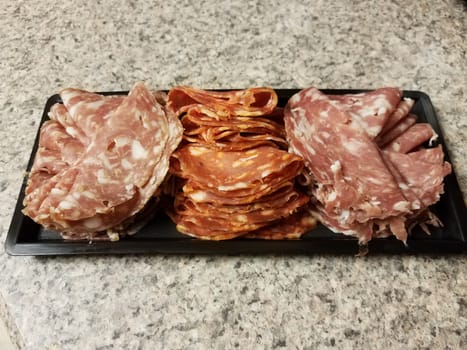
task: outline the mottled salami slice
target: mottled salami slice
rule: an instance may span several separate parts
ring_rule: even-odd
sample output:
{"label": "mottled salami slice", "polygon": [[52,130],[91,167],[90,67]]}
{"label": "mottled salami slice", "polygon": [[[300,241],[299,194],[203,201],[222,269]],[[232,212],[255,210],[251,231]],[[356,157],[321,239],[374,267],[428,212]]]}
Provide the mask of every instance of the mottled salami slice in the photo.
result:
{"label": "mottled salami slice", "polygon": [[409,98],[404,98],[404,99],[400,101],[398,105],[396,110],[390,115],[385,124],[381,132],[381,134],[383,134],[387,132],[391,129],[403,119],[406,117],[412,108],[414,104],[414,100],[413,100]]}
{"label": "mottled salami slice", "polygon": [[331,100],[340,102],[345,109],[351,114],[353,119],[358,122],[371,139],[375,137],[381,132],[388,119],[394,112],[400,101],[402,93],[399,88],[387,88],[382,88],[367,92],[358,94],[334,95],[328,96]]}
{"label": "mottled salami slice", "polygon": [[407,153],[416,148],[420,146],[425,142],[429,141],[430,143],[438,138],[437,134],[434,131],[430,124],[426,123],[419,123],[414,125],[409,128],[403,133],[389,143],[385,146],[383,148],[384,151],[390,151],[402,153]]}
{"label": "mottled salami slice", "polygon": [[446,166],[447,171],[444,176],[450,173],[450,166],[448,162],[444,162],[444,153],[441,144],[437,146],[432,148],[426,148],[418,150],[417,151],[408,153],[410,157],[418,159],[419,161],[423,161],[429,163]]}
{"label": "mottled salami slice", "polygon": [[446,162],[435,163],[426,161],[427,154],[415,152],[406,154],[395,152],[386,152],[389,158],[398,169],[413,192],[415,192],[422,202],[425,207],[427,207],[437,202],[444,191],[444,185],[443,180],[446,175],[450,173],[452,167]]}
{"label": "mottled salami slice", "polygon": [[404,196],[410,204],[411,211],[417,211],[422,207],[422,203],[417,195],[411,188],[404,177],[400,172],[397,166],[392,161],[387,153],[383,151],[382,157],[387,167],[388,171],[390,171]]}
{"label": "mottled salami slice", "polygon": [[76,139],[84,145],[88,143],[90,139],[90,135],[87,135],[81,128],[77,126],[75,122],[70,115],[67,109],[63,104],[57,103],[52,106],[48,115],[51,120],[59,122],[57,124],[64,128],[65,132],[71,137]]}
{"label": "mottled salami slice", "polygon": [[405,244],[406,244],[407,238],[408,238],[408,234],[406,224],[406,217],[404,216],[396,216],[398,217],[394,217],[387,220],[389,228],[388,229],[394,236]]}
{"label": "mottled salami slice", "polygon": [[25,192],[29,208],[32,212],[37,212],[43,202],[54,188],[61,177],[61,173],[65,170],[80,157],[84,150],[84,146],[74,138],[67,134],[63,126],[52,120],[45,122],[41,128],[38,149],[28,179],[28,185]]}
{"label": "mottled salami slice", "polygon": [[330,211],[326,211],[324,208],[319,205],[315,205],[317,206],[312,207],[312,212],[315,217],[328,228],[332,231],[336,233],[341,233],[345,235],[357,237],[360,243],[364,244],[371,240],[373,236],[374,230],[374,222],[370,220],[364,223],[354,222],[349,222],[342,220],[342,216],[346,216],[350,213],[347,211],[342,212],[344,213],[338,214]]}
{"label": "mottled salami slice", "polygon": [[84,145],[75,138],[69,135],[61,125],[53,121],[46,121],[41,128],[40,135],[40,145],[37,151],[33,166],[31,170],[33,172],[43,171],[51,175],[55,175],[61,170],[73,163],[81,156],[84,151]]}
{"label": "mottled salami slice", "polygon": [[398,123],[390,129],[383,134],[378,135],[376,141],[379,147],[383,147],[401,135],[412,126],[416,123],[417,118],[414,114],[410,114],[404,118]]}
{"label": "mottled salami slice", "polygon": [[94,137],[96,133],[100,132],[100,128],[106,123],[105,118],[115,110],[124,100],[126,96],[105,96],[78,89],[68,88],[60,92],[64,107],[67,109],[70,119],[69,123],[63,124],[65,128],[72,123],[84,134],[90,139]]}

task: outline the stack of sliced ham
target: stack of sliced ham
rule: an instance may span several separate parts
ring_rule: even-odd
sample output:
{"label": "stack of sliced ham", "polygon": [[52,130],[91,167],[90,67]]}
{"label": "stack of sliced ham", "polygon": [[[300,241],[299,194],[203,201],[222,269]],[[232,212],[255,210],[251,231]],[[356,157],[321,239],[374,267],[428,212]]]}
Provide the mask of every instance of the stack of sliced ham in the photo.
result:
{"label": "stack of sliced ham", "polygon": [[307,210],[302,210],[310,198],[295,189],[295,177],[303,170],[302,158],[283,150],[286,146],[284,127],[281,123],[282,111],[276,108],[277,96],[273,89],[257,88],[238,91],[212,92],[185,87],[177,87],[169,92],[168,108],[180,117],[185,130],[184,143],[173,155],[170,173],[182,180],[181,188],[176,192],[173,207],[168,212],[180,232],[202,239],[221,240],[242,236],[273,239],[298,238],[316,225],[316,221]]}
{"label": "stack of sliced ham", "polygon": [[305,178],[311,179],[307,186],[313,200],[313,209],[319,220],[334,231],[358,237],[361,243],[366,243],[374,237],[383,237],[393,234],[402,241],[406,241],[409,227],[422,218],[437,226],[440,222],[428,211],[428,207],[438,201],[443,191],[443,178],[451,172],[450,164],[444,161],[441,146],[426,149],[423,144],[434,141],[437,136],[429,124],[415,124],[416,118],[410,111],[415,101],[403,98],[398,88],[384,88],[365,93],[339,96],[327,95],[312,87],[299,92],[289,100],[284,113],[285,127],[291,151],[304,159],[306,170]]}
{"label": "stack of sliced ham", "polygon": [[45,227],[59,231],[66,239],[118,239],[121,232],[131,224],[141,224],[153,212],[152,208],[157,199],[159,188],[169,168],[169,158],[181,140],[183,131],[180,121],[164,107],[166,95],[149,91],[143,83],[137,83],[127,96],[106,96],[76,89],[65,89],[60,94],[63,104],[55,104],[50,110],[50,119],[42,126],[37,154],[29,176],[23,212]]}

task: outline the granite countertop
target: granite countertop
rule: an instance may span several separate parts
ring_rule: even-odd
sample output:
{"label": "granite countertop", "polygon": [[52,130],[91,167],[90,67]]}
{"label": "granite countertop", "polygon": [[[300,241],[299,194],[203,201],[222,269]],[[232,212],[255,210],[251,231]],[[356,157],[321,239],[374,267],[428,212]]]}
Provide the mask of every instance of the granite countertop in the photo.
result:
{"label": "granite countertop", "polygon": [[137,80],[145,80],[152,88],[169,88],[179,83],[206,88],[232,88],[265,85],[277,88],[316,86],[320,88],[372,88],[393,84],[408,90],[422,90],[432,97],[465,201],[467,192],[467,120],[466,9],[463,1],[314,1],[305,6],[302,1],[182,1],[172,2],[132,1],[98,2],[85,6],[76,1],[1,2],[0,7],[0,254],[0,318],[6,323],[14,342],[23,349],[171,349],[176,348],[305,349],[328,348],[467,348],[467,256],[373,256],[358,258],[351,256],[96,256],[41,258],[8,256],[2,249],[46,98],[67,86],[100,91],[127,90]]}

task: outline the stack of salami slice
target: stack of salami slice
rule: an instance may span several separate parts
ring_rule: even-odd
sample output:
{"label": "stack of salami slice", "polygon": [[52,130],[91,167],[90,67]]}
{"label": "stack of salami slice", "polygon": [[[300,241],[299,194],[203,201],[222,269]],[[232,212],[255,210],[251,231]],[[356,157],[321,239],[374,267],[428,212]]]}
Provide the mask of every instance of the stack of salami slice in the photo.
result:
{"label": "stack of salami slice", "polygon": [[49,120],[42,126],[37,154],[29,176],[23,212],[45,227],[59,231],[67,239],[118,239],[121,231],[132,232],[127,228],[132,224],[142,225],[151,213],[158,194],[159,188],[167,173],[171,154],[176,149],[182,138],[182,127],[180,121],[165,108],[166,95],[150,91],[142,83],[137,83],[127,96],[106,96],[76,89],[65,89],[60,93],[63,103],[52,106]]}
{"label": "stack of salami slice", "polygon": [[338,96],[328,96],[313,87],[299,92],[290,99],[284,113],[285,127],[291,151],[303,157],[309,181],[308,190],[313,199],[313,210],[322,222],[334,231],[358,237],[361,243],[366,243],[373,237],[382,237],[392,235],[405,242],[411,227],[418,223],[426,230],[425,222],[439,226],[439,222],[427,208],[438,201],[443,191],[443,178],[451,172],[451,165],[443,160],[444,156],[441,146],[425,148],[426,143],[431,144],[437,136],[429,124],[415,124],[417,117],[410,113],[414,101],[402,98],[401,90],[394,88],[384,88],[361,94]]}
{"label": "stack of salami slice", "polygon": [[272,89],[256,88],[238,91],[212,92],[185,87],[176,87],[169,92],[168,108],[180,117],[185,130],[183,143],[173,155],[170,173],[182,182],[174,196],[174,202],[168,213],[176,224],[179,231],[198,238],[213,240],[229,239],[241,236],[272,239],[297,238],[316,225],[316,221],[308,211],[303,209],[309,198],[295,189],[295,177],[303,170],[302,158],[287,152],[284,128],[282,122],[282,110],[277,108],[277,95]]}

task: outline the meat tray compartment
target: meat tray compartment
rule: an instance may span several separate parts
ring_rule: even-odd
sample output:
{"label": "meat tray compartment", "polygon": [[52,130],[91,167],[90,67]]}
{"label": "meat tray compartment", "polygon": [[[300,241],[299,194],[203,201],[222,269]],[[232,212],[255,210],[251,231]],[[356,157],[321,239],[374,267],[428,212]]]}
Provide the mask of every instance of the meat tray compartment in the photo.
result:
{"label": "meat tray compartment", "polygon": [[[174,224],[163,212],[159,212],[152,221],[134,235],[123,238],[116,242],[96,241],[64,241],[57,232],[46,230],[21,213],[27,179],[24,177],[5,244],[7,253],[11,255],[31,255],[36,256],[94,254],[314,254],[357,254],[360,248],[355,238],[334,233],[322,225],[304,235],[301,240],[282,240],[278,241],[256,240],[241,238],[225,241],[208,241],[195,239],[181,234],[176,229]],[[370,240],[368,247],[370,254],[380,253],[393,254],[434,254],[463,253],[467,252],[466,234],[467,230],[467,210],[453,169],[452,173],[445,178],[445,192],[438,203],[432,207],[433,212],[440,218],[444,226],[436,229],[431,227],[431,235],[426,235],[417,227],[407,241],[407,246],[393,237]],[[418,117],[417,122],[429,122],[439,137],[437,143],[442,145],[446,160],[451,161],[429,96],[419,91],[404,91],[403,96],[416,100],[412,110]],[[287,100],[300,89],[276,89],[279,99],[279,106],[285,106]],[[40,125],[48,119],[48,112],[53,104],[61,101],[59,95],[53,95],[47,100]],[[367,90],[322,89],[327,94],[359,93]],[[38,146],[39,132],[38,131],[27,168],[30,171]],[[105,95],[120,94],[127,94],[126,90],[116,92],[104,92]]]}

